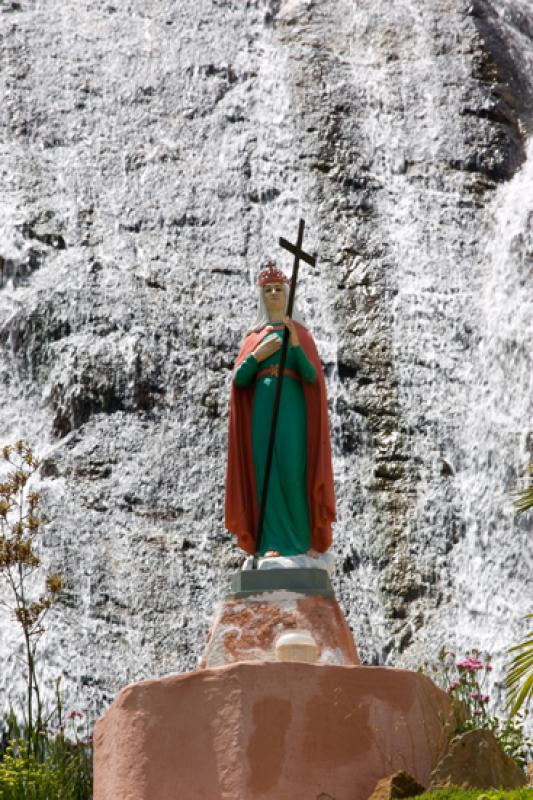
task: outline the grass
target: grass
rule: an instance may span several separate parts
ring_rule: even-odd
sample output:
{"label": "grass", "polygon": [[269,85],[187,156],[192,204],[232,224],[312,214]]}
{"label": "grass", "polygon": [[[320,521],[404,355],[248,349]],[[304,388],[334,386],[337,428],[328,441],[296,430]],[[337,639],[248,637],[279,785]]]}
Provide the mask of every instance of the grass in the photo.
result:
{"label": "grass", "polygon": [[533,800],[533,788],[524,787],[519,789],[507,790],[485,789],[464,789],[452,787],[426,792],[417,796],[416,800]]}

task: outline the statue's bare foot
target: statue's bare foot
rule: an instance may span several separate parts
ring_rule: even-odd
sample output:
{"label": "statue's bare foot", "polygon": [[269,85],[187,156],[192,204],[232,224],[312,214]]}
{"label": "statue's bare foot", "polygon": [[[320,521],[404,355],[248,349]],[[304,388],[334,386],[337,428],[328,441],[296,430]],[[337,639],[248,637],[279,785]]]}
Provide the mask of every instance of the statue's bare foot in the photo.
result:
{"label": "statue's bare foot", "polygon": [[306,555],[314,559],[318,559],[320,555],[320,553],[313,548],[311,548],[307,551]]}
{"label": "statue's bare foot", "polygon": [[275,550],[270,550],[265,552],[264,557],[266,558],[270,558],[279,557],[280,555],[279,551]]}

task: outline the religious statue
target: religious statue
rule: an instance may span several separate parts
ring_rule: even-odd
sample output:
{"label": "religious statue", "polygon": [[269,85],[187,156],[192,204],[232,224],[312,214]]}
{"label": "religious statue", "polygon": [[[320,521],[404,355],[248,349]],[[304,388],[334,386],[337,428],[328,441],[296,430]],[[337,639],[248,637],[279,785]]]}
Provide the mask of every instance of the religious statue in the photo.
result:
{"label": "religious statue", "polygon": [[[315,557],[329,549],[332,539],[331,525],[335,518],[335,504],[325,382],[319,356],[311,333],[294,311],[292,320],[287,315],[289,280],[271,260],[260,273],[258,281],[259,301],[258,317],[245,337],[235,363],[231,386],[225,508],[225,523],[228,530],[237,536],[238,543],[248,554],[266,556],[291,556],[306,554]],[[261,523],[259,548],[257,542],[263,486],[282,344],[285,327],[290,331],[279,404],[265,506]]]}

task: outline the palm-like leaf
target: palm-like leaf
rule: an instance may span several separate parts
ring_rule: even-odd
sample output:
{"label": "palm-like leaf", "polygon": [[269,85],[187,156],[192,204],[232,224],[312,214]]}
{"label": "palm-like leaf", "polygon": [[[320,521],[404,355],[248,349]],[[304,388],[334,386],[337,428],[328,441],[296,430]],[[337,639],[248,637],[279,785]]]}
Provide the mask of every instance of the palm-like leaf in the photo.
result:
{"label": "palm-like leaf", "polygon": [[[510,713],[512,717],[524,704],[528,704],[533,696],[533,633],[531,633],[525,641],[509,649],[508,653],[516,653],[511,664],[506,680],[506,685],[509,691],[509,697]],[[529,614],[526,618],[533,619],[533,614]]]}
{"label": "palm-like leaf", "polygon": [[[525,641],[509,649],[508,653],[516,653],[511,663],[506,679],[506,685],[509,691],[510,715],[514,715],[524,704],[528,704],[533,696],[533,633],[531,633]],[[523,512],[533,507],[533,462],[528,465],[528,473],[530,477],[528,486],[513,493],[516,497],[514,504],[518,511]],[[532,620],[533,614],[529,614],[526,618]]]}
{"label": "palm-like leaf", "polygon": [[533,507],[533,463],[530,463],[527,470],[530,477],[529,485],[522,489],[516,490],[513,494],[515,497],[514,504],[518,511],[525,511]]}

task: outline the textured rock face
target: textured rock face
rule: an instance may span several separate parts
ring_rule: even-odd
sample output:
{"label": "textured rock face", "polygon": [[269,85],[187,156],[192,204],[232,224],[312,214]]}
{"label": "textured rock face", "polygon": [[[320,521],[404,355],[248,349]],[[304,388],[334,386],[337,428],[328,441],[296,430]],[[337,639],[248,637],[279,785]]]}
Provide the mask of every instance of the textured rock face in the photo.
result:
{"label": "textured rock face", "polygon": [[[214,602],[240,558],[223,530],[222,511],[228,382],[233,359],[255,304],[254,275],[264,255],[278,256],[278,235],[294,236],[299,215],[307,220],[307,248],[318,251],[317,269],[302,270],[300,305],[316,337],[328,378],[338,505],[336,590],[366,662],[416,665],[443,645],[493,649],[498,678],[504,649],[521,634],[531,563],[525,545],[527,519],[516,520],[506,493],[531,452],[532,336],[531,278],[533,161],[530,154],[533,11],[525,0],[428,2],[264,0],[215,4],[196,0],[118,3],[21,0],[2,7],[0,265],[0,427],[4,441],[24,435],[46,458],[42,479],[51,521],[45,541],[45,559],[64,573],[69,589],[43,652],[49,688],[60,671],[80,703],[100,709],[124,683],[196,665]],[[1,643],[2,685],[16,688],[15,641],[9,631]]]}
{"label": "textured rock face", "polygon": [[484,789],[496,788],[509,789],[518,788],[527,784],[526,775],[514,761],[504,753],[491,731],[485,730],[472,730],[453,740],[449,751],[431,774],[431,788],[447,786],[460,786]]}
{"label": "textured rock face", "polygon": [[412,778],[406,771],[401,771],[379,781],[368,800],[392,800],[396,798],[414,797],[424,792],[425,788]]}
{"label": "textured rock face", "polygon": [[318,595],[308,596],[279,591],[265,593],[242,598],[226,598],[215,610],[201,666],[216,667],[240,661],[276,661],[276,641],[284,633],[295,630],[302,630],[310,633],[318,647],[317,664],[359,665],[359,660],[351,632],[335,599]]}
{"label": "textured rock face", "polygon": [[404,767],[420,783],[425,784],[447,741],[441,722],[449,708],[449,699],[422,674],[384,668],[317,666],[305,664],[242,664],[145,682],[124,688],[95,728],[95,800],[178,800],[238,800],[276,800],[287,797],[302,800],[333,797],[337,800],[366,800],[381,776]]}

